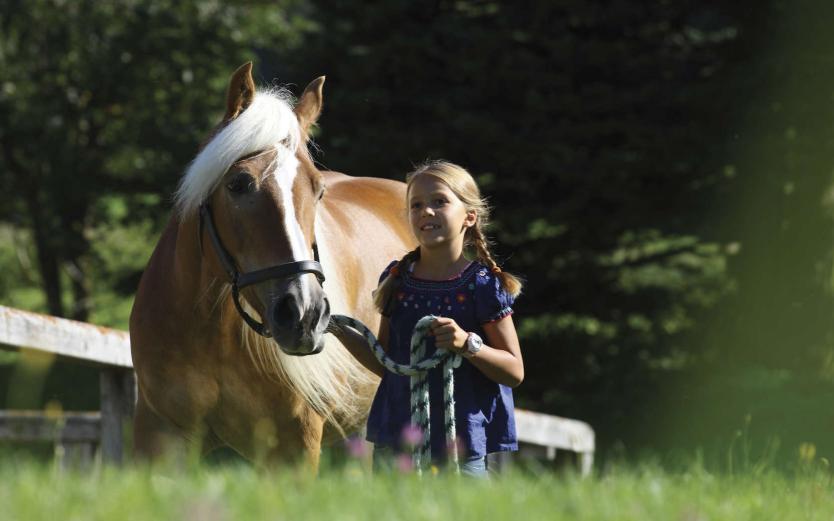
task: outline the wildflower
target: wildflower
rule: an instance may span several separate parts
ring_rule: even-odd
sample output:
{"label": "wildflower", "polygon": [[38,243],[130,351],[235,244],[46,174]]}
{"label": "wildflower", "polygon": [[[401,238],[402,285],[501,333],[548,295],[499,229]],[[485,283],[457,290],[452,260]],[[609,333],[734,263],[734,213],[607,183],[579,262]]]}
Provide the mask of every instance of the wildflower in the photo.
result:
{"label": "wildflower", "polygon": [[359,459],[367,456],[368,452],[368,447],[365,441],[360,437],[353,436],[346,439],[345,443],[348,453],[351,457]]}
{"label": "wildflower", "polygon": [[414,468],[412,458],[410,455],[404,454],[399,454],[396,459],[396,466],[400,473],[407,473],[411,472]]}
{"label": "wildflower", "polygon": [[423,442],[423,432],[421,428],[413,424],[409,424],[402,430],[401,437],[402,444],[406,447],[413,449]]}
{"label": "wildflower", "polygon": [[816,446],[812,443],[805,442],[800,444],[799,449],[799,453],[800,461],[804,463],[811,463],[814,459],[816,452]]}

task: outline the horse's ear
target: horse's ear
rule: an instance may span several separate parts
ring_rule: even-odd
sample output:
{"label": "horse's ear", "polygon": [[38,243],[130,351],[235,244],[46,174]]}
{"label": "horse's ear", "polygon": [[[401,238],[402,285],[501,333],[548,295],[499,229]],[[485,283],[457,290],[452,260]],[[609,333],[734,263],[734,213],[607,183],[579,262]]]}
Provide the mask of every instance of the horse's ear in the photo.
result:
{"label": "horse's ear", "polygon": [[226,113],[224,117],[224,121],[228,121],[236,117],[251,104],[255,94],[255,86],[252,74],[252,62],[247,62],[238,68],[233,74],[230,80],[227,92],[226,107]]}
{"label": "horse's ear", "polygon": [[299,101],[294,109],[302,130],[307,133],[311,125],[315,124],[321,112],[323,103],[323,85],[325,81],[325,76],[320,76],[308,84],[301,96]]}

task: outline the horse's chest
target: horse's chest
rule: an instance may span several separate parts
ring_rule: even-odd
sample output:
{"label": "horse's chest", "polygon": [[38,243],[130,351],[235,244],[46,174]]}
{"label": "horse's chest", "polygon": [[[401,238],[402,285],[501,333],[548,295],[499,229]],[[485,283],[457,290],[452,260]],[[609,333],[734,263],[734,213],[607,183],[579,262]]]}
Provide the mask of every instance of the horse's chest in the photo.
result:
{"label": "horse's chest", "polygon": [[269,379],[257,372],[242,369],[226,368],[221,373],[218,379],[219,393],[215,411],[219,413],[223,421],[238,424],[249,424],[261,421],[268,421],[275,422],[279,418],[287,416],[287,409],[297,406],[297,400],[284,385],[279,382]]}

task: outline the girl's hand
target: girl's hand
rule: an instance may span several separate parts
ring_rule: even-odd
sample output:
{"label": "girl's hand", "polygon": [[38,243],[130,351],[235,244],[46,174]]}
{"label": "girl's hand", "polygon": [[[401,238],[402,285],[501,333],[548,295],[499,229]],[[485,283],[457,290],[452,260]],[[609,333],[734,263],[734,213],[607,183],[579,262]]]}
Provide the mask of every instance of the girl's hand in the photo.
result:
{"label": "girl's hand", "polygon": [[439,317],[434,320],[430,327],[430,331],[435,338],[435,343],[436,347],[460,353],[464,351],[469,333],[465,331],[451,318],[443,317]]}

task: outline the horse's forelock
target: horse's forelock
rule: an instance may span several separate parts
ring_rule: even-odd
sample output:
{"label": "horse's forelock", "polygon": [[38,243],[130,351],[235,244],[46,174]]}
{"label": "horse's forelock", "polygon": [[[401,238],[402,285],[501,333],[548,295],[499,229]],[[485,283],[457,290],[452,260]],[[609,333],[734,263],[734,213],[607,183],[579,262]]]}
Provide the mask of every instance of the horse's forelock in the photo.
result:
{"label": "horse's forelock", "polygon": [[229,167],[242,157],[263,150],[276,149],[279,153],[275,161],[280,162],[285,158],[284,154],[294,154],[301,142],[301,131],[291,105],[291,94],[285,90],[275,89],[257,92],[250,106],[213,136],[188,167],[181,181],[175,196],[176,207],[181,216],[194,212],[216,187]]}

